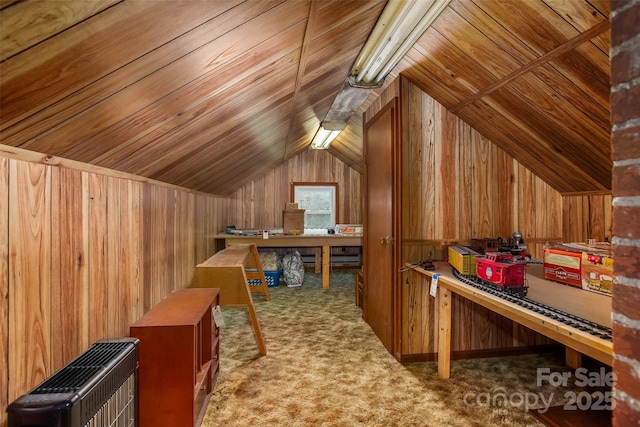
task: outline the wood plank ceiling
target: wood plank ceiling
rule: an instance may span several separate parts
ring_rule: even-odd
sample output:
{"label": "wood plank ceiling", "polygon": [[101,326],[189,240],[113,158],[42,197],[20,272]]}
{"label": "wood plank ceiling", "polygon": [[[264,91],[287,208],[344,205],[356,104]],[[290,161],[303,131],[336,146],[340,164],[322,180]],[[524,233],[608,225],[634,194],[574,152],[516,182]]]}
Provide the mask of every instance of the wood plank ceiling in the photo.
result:
{"label": "wood plank ceiling", "polygon": [[[109,0],[52,2],[0,0],[0,143],[119,170],[214,194],[228,195],[244,183],[307,149],[312,137],[343,84],[354,61],[387,1],[383,0],[195,0],[183,1]],[[386,82],[401,73],[562,193],[608,192],[611,188],[609,77],[609,0],[454,0],[400,63]],[[363,172],[361,113],[378,95],[373,92],[329,151],[357,170]]]}

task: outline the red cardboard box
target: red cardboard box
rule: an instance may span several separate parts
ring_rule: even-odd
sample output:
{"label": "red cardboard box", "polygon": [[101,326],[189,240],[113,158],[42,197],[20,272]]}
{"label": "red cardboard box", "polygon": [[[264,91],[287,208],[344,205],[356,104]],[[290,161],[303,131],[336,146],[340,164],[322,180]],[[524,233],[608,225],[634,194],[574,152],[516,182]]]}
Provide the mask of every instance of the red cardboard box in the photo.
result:
{"label": "red cardboard box", "polygon": [[583,289],[605,294],[610,295],[612,294],[613,281],[615,277],[613,273],[613,260],[610,251],[605,252],[601,251],[587,251],[582,253],[582,285]]}
{"label": "red cardboard box", "polygon": [[337,224],[335,227],[335,232],[339,234],[361,234],[363,231],[362,225],[356,224]]}
{"label": "red cardboard box", "polygon": [[551,280],[579,288],[583,288],[582,281],[581,265],[582,263],[582,250],[563,244],[557,244],[548,246],[544,248],[543,270],[545,279]]}

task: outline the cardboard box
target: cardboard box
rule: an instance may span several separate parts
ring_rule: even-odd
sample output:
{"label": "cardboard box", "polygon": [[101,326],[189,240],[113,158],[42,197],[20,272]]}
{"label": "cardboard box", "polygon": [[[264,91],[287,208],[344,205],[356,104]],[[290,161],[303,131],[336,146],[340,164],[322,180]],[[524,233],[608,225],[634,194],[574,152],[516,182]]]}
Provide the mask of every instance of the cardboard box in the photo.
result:
{"label": "cardboard box", "polygon": [[363,230],[362,225],[356,224],[337,224],[335,227],[335,232],[339,234],[362,234]]}
{"label": "cardboard box", "polygon": [[580,249],[563,244],[545,246],[544,251],[543,270],[545,279],[551,280],[572,286],[582,288],[582,272],[581,268],[582,260],[582,252]]}
{"label": "cardboard box", "polygon": [[289,202],[285,204],[285,210],[298,210],[299,208],[298,203],[293,202]]}
{"label": "cardboard box", "polygon": [[582,252],[582,288],[588,290],[609,295],[613,294],[612,293],[613,282],[615,277],[613,271],[613,259],[610,251],[591,250]]}
{"label": "cardboard box", "polygon": [[304,234],[304,209],[284,209],[283,212],[283,234]]}

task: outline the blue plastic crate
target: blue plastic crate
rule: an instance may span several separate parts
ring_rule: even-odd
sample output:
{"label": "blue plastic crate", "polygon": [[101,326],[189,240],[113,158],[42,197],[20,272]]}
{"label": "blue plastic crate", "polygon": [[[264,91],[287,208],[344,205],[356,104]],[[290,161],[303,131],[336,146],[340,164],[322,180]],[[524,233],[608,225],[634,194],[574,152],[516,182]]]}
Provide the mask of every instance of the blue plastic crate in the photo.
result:
{"label": "blue plastic crate", "polygon": [[[264,271],[266,283],[268,287],[275,287],[279,285],[280,278],[283,270],[278,270],[274,271]],[[257,286],[261,285],[260,280],[258,279],[249,279],[248,282],[249,286]]]}

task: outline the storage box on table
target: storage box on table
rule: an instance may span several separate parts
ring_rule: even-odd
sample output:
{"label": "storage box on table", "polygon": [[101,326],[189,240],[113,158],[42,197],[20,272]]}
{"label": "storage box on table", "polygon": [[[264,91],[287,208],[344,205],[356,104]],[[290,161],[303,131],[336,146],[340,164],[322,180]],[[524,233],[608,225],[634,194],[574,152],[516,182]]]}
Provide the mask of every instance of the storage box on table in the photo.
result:
{"label": "storage box on table", "polygon": [[[274,287],[278,286],[283,270],[282,263],[276,252],[259,252],[260,263],[263,269],[266,283],[268,287]],[[251,286],[259,286],[261,284],[259,279],[249,279],[247,283]],[[257,271],[257,269],[247,269],[247,271]]]}
{"label": "storage box on table", "polygon": [[545,279],[554,281],[580,288],[582,288],[581,263],[582,265],[582,250],[573,245],[563,244],[554,244],[544,246],[543,272]]}
{"label": "storage box on table", "polygon": [[612,291],[613,283],[615,276],[613,272],[613,258],[610,250],[605,250],[594,248],[590,248],[582,252],[582,288],[591,291],[604,294],[611,295]]}
{"label": "storage box on table", "polygon": [[304,231],[304,217],[305,209],[283,209],[283,230],[284,234],[302,234]]}
{"label": "storage box on table", "polygon": [[340,234],[362,234],[363,230],[363,226],[360,224],[336,224],[335,229],[335,233]]}

